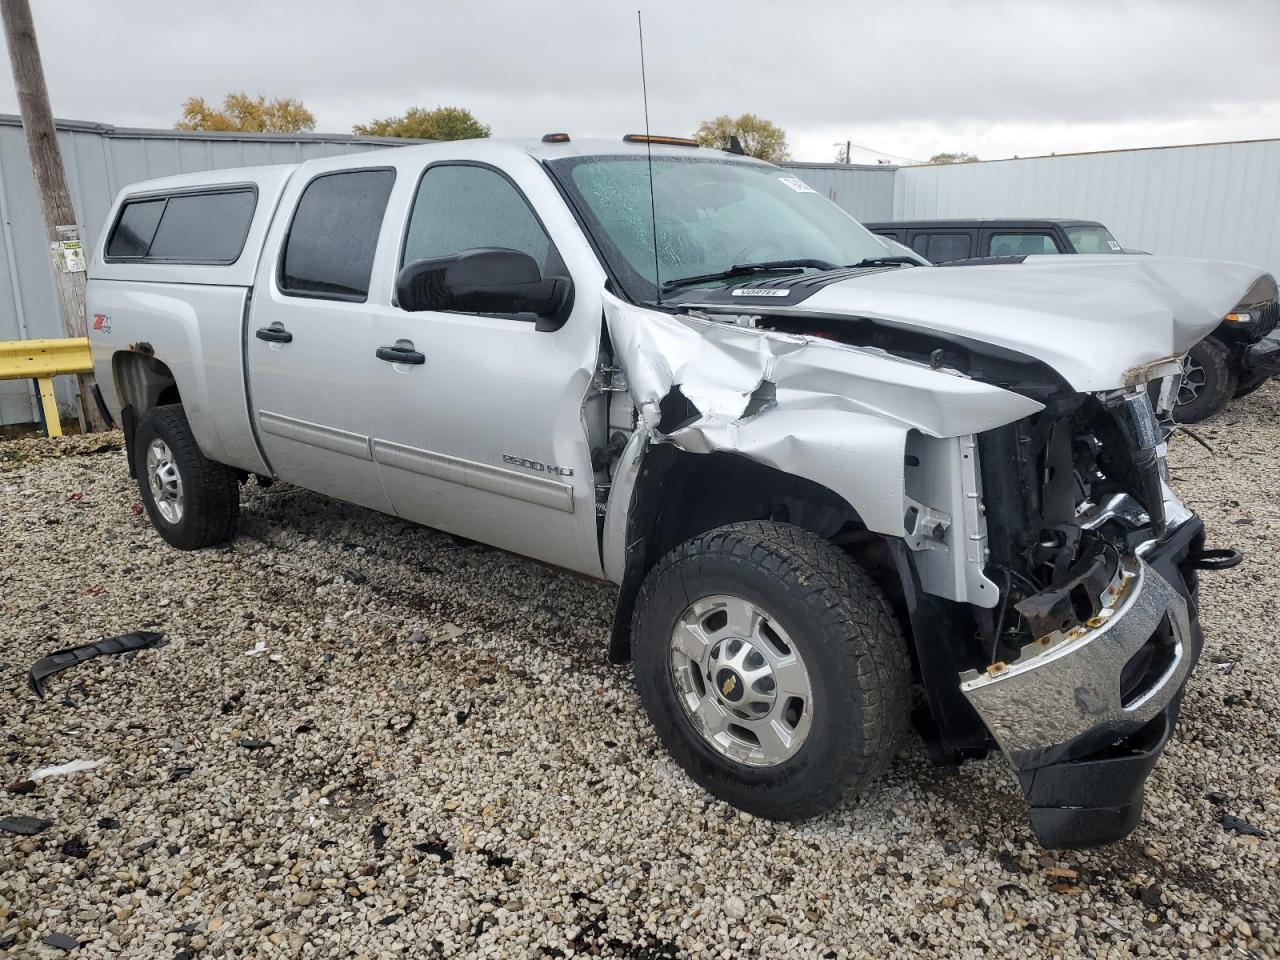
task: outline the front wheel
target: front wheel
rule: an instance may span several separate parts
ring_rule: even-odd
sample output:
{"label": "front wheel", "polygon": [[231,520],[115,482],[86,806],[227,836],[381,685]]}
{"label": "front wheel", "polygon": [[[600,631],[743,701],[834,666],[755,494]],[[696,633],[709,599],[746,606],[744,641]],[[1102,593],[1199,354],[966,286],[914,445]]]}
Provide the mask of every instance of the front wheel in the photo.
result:
{"label": "front wheel", "polygon": [[131,453],[141,495],[153,526],[169,544],[179,549],[197,549],[226,542],[234,537],[239,515],[239,483],[230,468],[206,458],[198,447],[181,404],[150,408],[142,417],[134,435]]}
{"label": "front wheel", "polygon": [[1219,410],[1232,398],[1237,386],[1237,379],[1228,348],[1211,335],[1198,343],[1182,359],[1183,374],[1173,413],[1174,419],[1182,424],[1200,422]]}
{"label": "front wheel", "polygon": [[647,712],[665,746],[685,770],[708,791],[747,812],[774,819],[795,820],[832,808],[848,791],[861,791],[882,772],[894,755],[906,730],[910,671],[905,642],[887,602],[872,580],[839,549],[800,527],[754,520],[718,528],[682,544],[660,561],[646,579],[637,602],[633,631],[637,685]]}

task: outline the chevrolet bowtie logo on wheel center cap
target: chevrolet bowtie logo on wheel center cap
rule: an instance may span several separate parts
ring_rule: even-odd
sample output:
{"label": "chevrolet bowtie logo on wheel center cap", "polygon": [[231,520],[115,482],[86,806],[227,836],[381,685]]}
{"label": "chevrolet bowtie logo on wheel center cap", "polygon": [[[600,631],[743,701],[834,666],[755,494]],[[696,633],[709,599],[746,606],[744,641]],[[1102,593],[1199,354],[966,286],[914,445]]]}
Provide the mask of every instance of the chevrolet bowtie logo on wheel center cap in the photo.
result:
{"label": "chevrolet bowtie logo on wheel center cap", "polygon": [[727,701],[735,703],[741,700],[744,692],[741,680],[735,672],[727,668],[723,668],[717,673],[715,681],[721,698]]}

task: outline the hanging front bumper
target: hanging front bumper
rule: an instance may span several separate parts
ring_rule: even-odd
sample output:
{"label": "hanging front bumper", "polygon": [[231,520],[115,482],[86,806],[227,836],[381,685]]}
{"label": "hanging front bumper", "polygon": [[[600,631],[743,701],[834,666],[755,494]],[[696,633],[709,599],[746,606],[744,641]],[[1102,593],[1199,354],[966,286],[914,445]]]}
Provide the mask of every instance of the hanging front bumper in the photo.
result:
{"label": "hanging front bumper", "polygon": [[1102,609],[1086,623],[1030,643],[1016,661],[962,674],[960,687],[1010,761],[1031,806],[1031,820],[1043,845],[1053,847],[1093,846],[1127,836],[1141,817],[1143,785],[1172,732],[1185,683],[1200,653],[1202,638],[1196,611],[1197,575],[1191,563],[1202,552],[1203,524],[1193,517],[1143,556],[1121,559],[1105,592]]}

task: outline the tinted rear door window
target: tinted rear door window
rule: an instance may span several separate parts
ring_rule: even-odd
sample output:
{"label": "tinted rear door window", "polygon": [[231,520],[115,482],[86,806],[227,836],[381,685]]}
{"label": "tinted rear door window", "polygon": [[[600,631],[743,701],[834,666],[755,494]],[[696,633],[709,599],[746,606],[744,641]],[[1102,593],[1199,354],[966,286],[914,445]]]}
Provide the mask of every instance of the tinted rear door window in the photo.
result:
{"label": "tinted rear door window", "polygon": [[285,294],[331,299],[361,301],[366,300],[377,241],[395,175],[393,170],[375,169],[326,174],[317,177],[304,189],[293,218],[281,258],[279,285]]}
{"label": "tinted rear door window", "polygon": [[971,242],[970,235],[966,233],[916,233],[911,245],[915,251],[934,263],[965,259],[971,256]]}
{"label": "tinted rear door window", "polygon": [[255,195],[249,191],[231,193],[176,195],[169,198],[148,252],[148,259],[194,262],[230,263],[235,261],[243,248],[256,203]]}

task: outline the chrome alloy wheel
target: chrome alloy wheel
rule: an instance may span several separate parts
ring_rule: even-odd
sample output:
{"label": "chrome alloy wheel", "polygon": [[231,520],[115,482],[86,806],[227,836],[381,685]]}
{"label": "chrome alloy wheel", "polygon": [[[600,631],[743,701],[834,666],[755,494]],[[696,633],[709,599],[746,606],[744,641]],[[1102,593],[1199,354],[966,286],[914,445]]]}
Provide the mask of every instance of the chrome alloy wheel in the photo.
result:
{"label": "chrome alloy wheel", "polygon": [[1182,374],[1176,401],[1178,405],[1188,404],[1194,402],[1207,382],[1207,374],[1203,366],[1190,353],[1183,357],[1181,362]]}
{"label": "chrome alloy wheel", "polygon": [[801,749],[811,726],[813,706],[810,676],[798,650],[775,620],[756,604],[730,595],[713,595],[694,602],[678,619],[672,631],[667,660],[679,702],[697,731],[712,748],[727,758],[751,767],[772,767],[788,760]]}
{"label": "chrome alloy wheel", "polygon": [[161,438],[154,438],[146,450],[146,475],[155,505],[164,520],[171,524],[179,524],[183,515],[183,494],[182,479],[172,452],[166,443]]}

